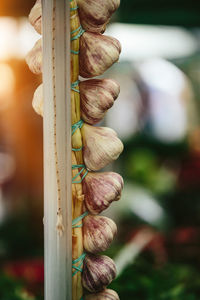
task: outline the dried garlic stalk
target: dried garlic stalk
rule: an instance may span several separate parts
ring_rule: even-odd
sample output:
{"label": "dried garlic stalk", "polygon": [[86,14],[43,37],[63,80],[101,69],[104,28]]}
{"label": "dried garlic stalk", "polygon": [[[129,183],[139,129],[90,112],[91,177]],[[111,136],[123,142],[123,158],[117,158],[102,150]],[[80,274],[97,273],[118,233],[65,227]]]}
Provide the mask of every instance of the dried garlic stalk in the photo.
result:
{"label": "dried garlic stalk", "polygon": [[[82,215],[83,211],[83,203],[84,197],[81,183],[72,184],[72,218],[75,219]],[[72,259],[74,260],[78,258],[82,255],[83,251],[83,240],[82,227],[73,229],[72,244],[73,247],[72,252]],[[72,120],[72,125],[76,123],[81,119],[80,106],[80,94],[72,89],[71,94]],[[73,296],[73,300],[77,300],[81,299],[83,292],[82,287],[81,276],[81,272],[77,272],[75,276],[73,276],[73,283],[72,288]],[[78,79],[79,73],[79,55],[71,53],[71,83],[75,83]],[[71,32],[75,32],[71,37],[73,38],[77,33],[76,29],[80,27],[80,23],[77,10],[71,10]],[[72,136],[72,148],[80,149],[82,146],[82,138],[80,129],[77,129]],[[83,160],[82,151],[72,151],[72,165],[78,165],[83,164]],[[71,50],[78,54],[79,48],[79,38],[71,41]],[[72,178],[79,173],[78,169],[74,169],[72,173]],[[71,2],[71,8],[77,7],[77,2],[75,0]],[[77,182],[81,179],[79,175],[76,179]],[[75,89],[80,89],[77,85]],[[79,264],[78,262],[76,266]]]}

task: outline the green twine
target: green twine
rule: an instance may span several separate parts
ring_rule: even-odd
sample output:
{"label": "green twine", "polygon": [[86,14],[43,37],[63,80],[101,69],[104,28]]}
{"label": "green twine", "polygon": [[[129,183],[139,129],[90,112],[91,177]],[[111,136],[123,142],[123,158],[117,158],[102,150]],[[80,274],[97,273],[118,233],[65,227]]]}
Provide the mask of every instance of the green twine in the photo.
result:
{"label": "green twine", "polygon": [[83,146],[79,148],[72,148],[72,151],[77,152],[81,151],[83,148]]}
{"label": "green twine", "polygon": [[[76,7],[72,8],[70,8],[70,11],[74,11],[78,9],[78,4]],[[73,0],[70,0],[71,3]]]}
{"label": "green twine", "polygon": [[71,89],[76,92],[79,93],[81,92],[77,89],[76,88],[79,84],[80,81],[78,80],[74,82],[71,84]]}
{"label": "green twine", "polygon": [[[79,32],[73,37],[71,37],[71,41],[73,41],[79,38],[85,31],[82,27],[83,26],[79,26],[79,27],[71,32],[71,36],[72,35],[77,32]],[[81,52],[79,51],[71,50],[71,53],[77,55]],[[79,8],[78,5],[76,7],[70,8],[70,11],[74,11],[78,9]],[[71,3],[73,0],[70,0]]]}
{"label": "green twine", "polygon": [[[88,173],[88,171],[85,165],[81,164],[79,165],[72,165],[72,170],[81,168],[81,169],[72,179],[72,183],[77,183],[75,184],[81,183]],[[81,178],[81,180],[76,181],[76,178],[79,176],[83,173],[84,170],[85,172]]]}
{"label": "green twine", "polygon": [[72,35],[82,29],[82,28],[81,24],[78,28],[72,31],[71,30],[71,35]]}
{"label": "green twine", "polygon": [[74,11],[78,9],[78,6],[77,6],[73,8],[70,8],[70,11]]}
{"label": "green twine", "polygon": [[[80,257],[72,261],[72,268],[76,270],[72,273],[72,277],[76,275],[78,272],[82,272],[83,271],[83,267],[82,267],[84,259],[85,259],[86,253],[83,253]],[[74,265],[78,263],[79,262],[81,263],[77,266]]]}
{"label": "green twine", "polygon": [[71,53],[77,55],[81,52],[79,51],[71,50]]}
{"label": "green twine", "polygon": [[87,211],[83,213],[83,214],[72,221],[72,228],[78,228],[82,227],[82,224],[78,225],[75,225],[78,223],[85,217],[89,214],[88,213]]}
{"label": "green twine", "polygon": [[72,125],[72,136],[74,134],[77,129],[81,129],[84,123],[81,119],[80,121],[79,121],[76,123]]}
{"label": "green twine", "polygon": [[78,33],[73,37],[71,37],[71,41],[73,41],[79,38],[80,36],[81,38],[81,35],[86,31],[82,28],[81,24],[79,27],[71,32],[71,35],[75,34],[73,33]]}
{"label": "green twine", "polygon": [[[79,127],[81,129],[83,125],[83,121],[81,120],[76,123],[72,125],[72,136]],[[83,148],[83,146],[79,147],[81,148],[72,148],[72,151],[77,152],[82,150]]]}
{"label": "green twine", "polygon": [[[82,165],[72,165],[72,169],[74,170],[75,169],[81,168],[81,169],[72,179],[72,183],[81,183],[85,177],[88,173],[88,171],[85,165],[81,164]],[[72,125],[72,136],[78,128],[81,129],[84,123],[82,120],[81,120],[76,123]],[[85,169],[85,172],[82,177],[81,180],[77,181],[76,180],[77,177],[82,174]],[[81,151],[83,148],[83,146],[79,148],[72,148],[73,151]]]}

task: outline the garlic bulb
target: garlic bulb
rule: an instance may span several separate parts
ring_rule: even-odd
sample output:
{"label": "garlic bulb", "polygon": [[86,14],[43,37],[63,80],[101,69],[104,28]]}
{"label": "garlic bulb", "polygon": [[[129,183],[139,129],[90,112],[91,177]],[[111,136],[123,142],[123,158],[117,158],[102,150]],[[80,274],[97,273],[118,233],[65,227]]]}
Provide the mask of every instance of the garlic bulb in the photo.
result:
{"label": "garlic bulb", "polygon": [[[101,33],[105,31],[106,26],[109,21],[111,16],[118,8],[120,4],[120,0],[97,0],[99,1],[94,0],[88,1],[83,0],[79,0],[77,1],[79,8],[79,15],[83,28],[88,31]],[[42,8],[41,4],[41,0],[37,0],[31,11],[29,15],[29,20],[31,24],[35,29],[37,32],[41,34]]]}
{"label": "garlic bulb", "polygon": [[42,24],[42,11],[41,0],[37,0],[35,4],[31,10],[29,16],[29,21],[30,23],[35,29],[39,34],[41,34]]}
{"label": "garlic bulb", "polygon": [[40,114],[38,115],[43,116],[43,84],[39,85],[37,89],[35,91],[33,98],[32,104],[33,108],[37,114]]}
{"label": "garlic bulb", "polygon": [[27,54],[26,58],[26,62],[28,65],[31,71],[35,74],[40,74],[42,71],[42,39],[39,39],[35,44],[31,51]]}
{"label": "garlic bulb", "polygon": [[120,90],[119,84],[115,80],[107,79],[93,79],[80,82],[81,105],[81,116],[83,120],[87,123],[92,124],[98,123],[104,116],[107,110],[112,107],[116,98],[118,97]]}
{"label": "garlic bulb", "polygon": [[118,8],[120,4],[120,0],[92,0],[88,1],[84,0],[77,0],[77,1],[79,8],[79,15],[81,23],[84,29],[88,31],[101,33],[105,31],[106,24],[109,22],[111,16]]}
{"label": "garlic bulb", "polygon": [[102,216],[94,216],[88,215],[84,220],[83,229],[84,243],[84,247],[87,252],[94,253],[98,253],[107,250],[112,242],[117,232],[117,227],[115,223],[110,219],[106,217]]}
{"label": "garlic bulb", "polygon": [[87,124],[84,124],[81,130],[82,131],[83,143],[84,146],[83,151],[84,160],[85,164],[89,170],[97,171],[101,169],[107,165],[114,160],[118,158],[120,154],[123,150],[123,144],[117,136],[116,132],[110,128],[104,127],[94,127]]}
{"label": "garlic bulb", "polygon": [[103,290],[102,292],[98,293],[85,295],[84,299],[87,300],[120,300],[118,295],[114,290],[108,289]]}
{"label": "garlic bulb", "polygon": [[[79,58],[80,72],[80,76],[88,78],[100,75],[104,73],[109,67],[119,59],[119,55],[121,51],[121,47],[119,41],[114,38],[107,36],[102,35],[88,32],[85,32],[80,39],[80,53]],[[31,71],[36,74],[40,74],[42,71],[42,38],[36,42],[33,48],[26,57],[26,61]]]}
{"label": "garlic bulb", "polygon": [[119,55],[121,51],[121,46],[118,40],[114,38],[96,33],[86,32],[80,37],[80,53],[79,57],[80,73],[81,76],[87,78],[93,77],[101,75],[110,67],[119,60]]}
{"label": "garlic bulb", "polygon": [[[84,121],[88,123],[93,124],[98,122],[102,119],[106,112],[113,104],[119,93],[119,86],[117,82],[113,80],[109,79],[94,79],[80,82],[81,100],[81,116]],[[35,91],[32,104],[34,109],[39,115],[43,116],[43,83]]]}
{"label": "garlic bulb", "polygon": [[85,196],[85,204],[87,208],[88,211],[93,214],[98,214],[110,206],[111,203],[120,199],[122,190],[123,188],[123,181],[122,177],[118,174],[113,172],[100,172],[102,173],[89,172],[85,178],[83,182],[83,192]]}
{"label": "garlic bulb", "polygon": [[86,289],[91,292],[98,292],[104,290],[112,281],[116,276],[116,268],[114,263],[112,259],[107,256],[98,256],[89,254],[85,257],[82,276],[82,283],[85,289]]}

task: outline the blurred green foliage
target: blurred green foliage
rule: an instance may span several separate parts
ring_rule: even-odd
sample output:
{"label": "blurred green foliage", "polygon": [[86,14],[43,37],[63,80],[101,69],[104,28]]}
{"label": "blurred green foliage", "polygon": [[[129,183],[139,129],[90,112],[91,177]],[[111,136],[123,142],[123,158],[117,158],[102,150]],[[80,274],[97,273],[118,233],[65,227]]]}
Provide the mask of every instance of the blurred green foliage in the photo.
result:
{"label": "blurred green foliage", "polygon": [[141,148],[140,149],[136,149],[129,154],[129,158],[126,162],[126,169],[125,171],[130,180],[131,179],[147,188],[148,188],[156,194],[160,194],[165,193],[172,190],[175,184],[176,179],[173,173],[166,167],[159,164],[158,159],[153,151],[149,149]]}
{"label": "blurred green foliage", "polygon": [[146,300],[195,300],[200,299],[200,275],[198,270],[194,266],[181,264],[167,264],[159,268],[157,268],[152,264],[148,261],[141,258],[138,258],[134,263],[124,270],[124,272],[109,286],[118,292],[121,300],[133,299]]}
{"label": "blurred green foliage", "polygon": [[28,294],[24,289],[23,283],[15,279],[10,278],[2,274],[0,274],[0,299],[3,300],[36,300],[36,298],[32,296],[28,295]]}

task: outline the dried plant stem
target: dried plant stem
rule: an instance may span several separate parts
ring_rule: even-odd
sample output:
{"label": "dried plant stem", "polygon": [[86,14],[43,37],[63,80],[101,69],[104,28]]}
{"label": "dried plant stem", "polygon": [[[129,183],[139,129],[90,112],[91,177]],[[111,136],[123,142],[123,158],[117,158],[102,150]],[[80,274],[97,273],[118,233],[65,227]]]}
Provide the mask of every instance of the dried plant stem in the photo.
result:
{"label": "dried plant stem", "polygon": [[[72,184],[72,215],[73,219],[79,217],[83,212],[83,206],[84,196],[82,190],[82,183]],[[76,259],[82,255],[83,251],[83,242],[82,228],[73,228],[72,245],[72,260]],[[80,120],[80,94],[72,90],[71,93],[72,120],[72,125]],[[80,300],[82,296],[83,292],[81,280],[81,273],[79,272],[73,277],[72,288],[73,300]],[[79,55],[75,54],[71,54],[71,83],[78,81],[79,71]],[[82,148],[82,138],[80,129],[77,129],[72,138],[72,148]],[[80,25],[80,23],[77,10],[71,10],[71,32],[77,29]],[[72,165],[82,164],[83,162],[82,151],[78,151],[76,152],[72,152]],[[79,51],[79,39],[75,39],[75,40],[71,42],[71,49],[75,51]],[[71,8],[78,7],[75,0],[71,2]],[[80,171],[76,169],[72,171],[72,178]],[[78,181],[82,178],[79,175],[76,180]],[[76,32],[74,36],[77,34]],[[76,88],[78,89],[78,85]]]}

